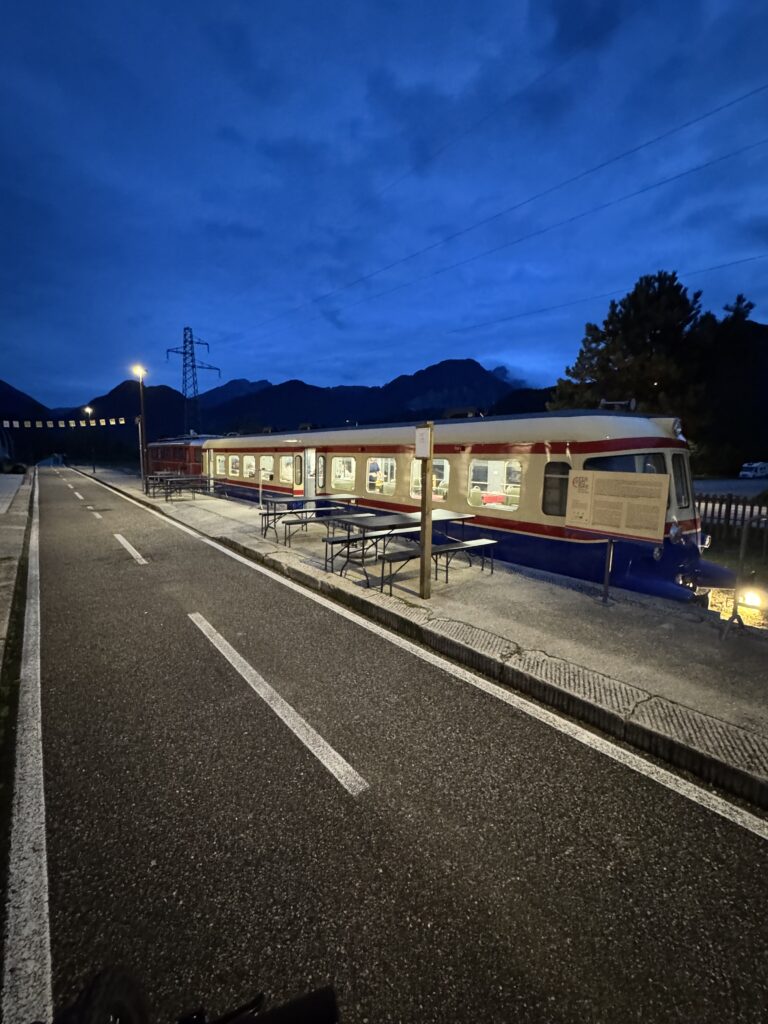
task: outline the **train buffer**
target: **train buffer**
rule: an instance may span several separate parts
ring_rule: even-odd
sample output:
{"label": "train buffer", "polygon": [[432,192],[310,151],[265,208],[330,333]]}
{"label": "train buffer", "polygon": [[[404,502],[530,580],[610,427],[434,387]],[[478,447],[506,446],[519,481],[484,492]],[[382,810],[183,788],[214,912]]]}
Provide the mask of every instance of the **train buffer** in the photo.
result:
{"label": "train buffer", "polygon": [[[478,538],[470,540],[456,541],[432,545],[431,554],[435,569],[435,579],[437,579],[440,558],[444,560],[445,570],[445,583],[449,578],[449,567],[456,554],[465,554],[470,565],[472,564],[471,555],[473,551],[482,555],[481,570],[484,572],[486,557],[490,559],[490,573],[494,572],[493,547],[498,541],[488,538]],[[420,544],[410,549],[401,551],[385,552],[378,556],[381,566],[380,590],[383,591],[385,580],[385,566],[389,565],[389,574],[386,578],[389,584],[389,592],[391,596],[393,580],[399,571],[409,562],[421,557],[422,549]]]}

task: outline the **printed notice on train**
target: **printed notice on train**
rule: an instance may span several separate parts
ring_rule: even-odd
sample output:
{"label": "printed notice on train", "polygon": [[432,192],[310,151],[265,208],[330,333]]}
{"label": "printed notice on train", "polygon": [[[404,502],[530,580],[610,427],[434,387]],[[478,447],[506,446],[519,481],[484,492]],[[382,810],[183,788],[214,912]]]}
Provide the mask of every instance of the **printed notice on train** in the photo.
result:
{"label": "printed notice on train", "polygon": [[571,471],[568,480],[568,494],[565,525],[610,536],[629,538],[658,543],[663,542],[670,477],[665,474],[643,474],[590,471]]}

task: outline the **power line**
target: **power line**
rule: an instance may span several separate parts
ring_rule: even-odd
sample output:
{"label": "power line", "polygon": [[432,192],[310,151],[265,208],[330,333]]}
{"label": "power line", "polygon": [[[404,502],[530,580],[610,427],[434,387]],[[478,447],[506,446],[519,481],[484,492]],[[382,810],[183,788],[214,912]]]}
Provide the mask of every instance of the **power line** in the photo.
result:
{"label": "power line", "polygon": [[[508,95],[505,99],[491,110],[439,146],[428,155],[423,162],[427,164],[431,163],[460,140],[472,134],[479,128],[499,115],[511,105],[513,101],[524,95],[527,91],[561,70],[577,57],[586,48],[582,45],[558,64],[542,72],[534,78]],[[412,164],[410,168],[373,193],[376,198],[414,174],[419,168],[420,164]]]}
{"label": "power line", "polygon": [[[626,286],[600,293],[575,299],[569,301],[505,316],[452,329],[449,333],[454,334],[464,333],[491,326],[511,321],[567,308],[584,303],[611,297],[626,292]],[[701,274],[761,260],[768,259],[768,253],[737,259],[708,267],[691,270],[680,271],[678,276],[687,278]]]}
{"label": "power line", "polygon": [[751,90],[628,149],[517,202],[445,236],[425,246],[325,293],[259,323],[253,328],[256,330],[325,300],[372,279],[409,261],[427,253],[540,199],[550,195],[648,147],[666,139],[713,116],[768,90],[768,82]]}
{"label": "power line", "polygon": [[[633,198],[757,148],[768,143],[768,136],[758,141],[739,148],[670,176],[665,177],[633,191],[530,232],[510,241],[467,257],[426,274],[401,283],[390,288],[339,307],[333,312],[337,314],[420,283],[516,245],[540,236],[558,228],[571,224]],[[310,317],[308,322],[323,319],[322,316]]]}

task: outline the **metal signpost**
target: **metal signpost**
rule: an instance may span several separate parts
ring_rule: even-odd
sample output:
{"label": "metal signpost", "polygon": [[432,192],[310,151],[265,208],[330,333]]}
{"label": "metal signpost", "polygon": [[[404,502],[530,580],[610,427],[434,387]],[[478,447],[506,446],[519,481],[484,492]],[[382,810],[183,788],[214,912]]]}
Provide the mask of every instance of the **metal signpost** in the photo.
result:
{"label": "metal signpost", "polygon": [[415,457],[421,460],[421,547],[420,570],[420,596],[428,600],[431,596],[432,491],[433,421],[428,421],[424,427],[416,428],[415,449]]}

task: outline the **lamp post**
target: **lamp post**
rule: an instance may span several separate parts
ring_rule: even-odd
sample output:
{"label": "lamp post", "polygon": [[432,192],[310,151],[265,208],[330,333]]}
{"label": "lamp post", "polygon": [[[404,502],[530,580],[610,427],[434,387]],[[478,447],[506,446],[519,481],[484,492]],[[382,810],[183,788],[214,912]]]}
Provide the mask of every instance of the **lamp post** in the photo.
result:
{"label": "lamp post", "polygon": [[145,494],[147,490],[146,481],[146,427],[144,403],[144,391],[143,380],[148,371],[140,364],[132,366],[132,372],[138,377],[139,383],[140,405],[139,428],[139,440],[140,462],[142,490]]}
{"label": "lamp post", "polygon": [[[96,471],[95,462],[95,451],[93,441],[93,437],[91,434],[91,452],[92,470],[95,476]],[[92,407],[87,406],[82,409],[88,418],[90,429],[90,422],[94,411]]]}

